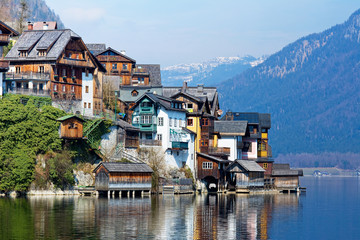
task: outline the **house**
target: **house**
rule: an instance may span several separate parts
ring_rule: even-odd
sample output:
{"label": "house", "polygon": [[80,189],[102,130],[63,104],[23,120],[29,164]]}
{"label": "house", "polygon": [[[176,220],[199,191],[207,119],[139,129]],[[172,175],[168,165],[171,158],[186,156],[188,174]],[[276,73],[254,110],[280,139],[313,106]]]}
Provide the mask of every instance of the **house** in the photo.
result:
{"label": "house", "polygon": [[226,182],[225,178],[226,174],[225,170],[227,166],[231,163],[230,161],[203,153],[197,151],[197,179],[206,184],[207,189],[210,191],[214,191],[225,190]]}
{"label": "house", "polygon": [[[98,71],[106,71],[103,67],[89,51],[79,35],[68,29],[61,30],[32,30],[24,32],[4,59],[10,61],[10,71],[6,76],[6,92],[52,97],[53,105],[69,112],[80,113],[89,109],[92,111],[94,106],[94,94],[93,83],[98,82],[97,77]],[[82,100],[84,96],[86,100]]]}
{"label": "house", "polygon": [[74,115],[67,115],[56,120],[60,122],[61,122],[59,129],[60,134],[60,138],[67,139],[71,139],[73,140],[78,139],[82,139],[83,137],[83,124],[84,120]]}
{"label": "house", "polygon": [[109,162],[101,162],[93,171],[95,174],[95,188],[99,193],[106,192],[117,192],[117,194],[121,196],[121,192],[128,192],[132,191],[133,193],[138,192],[150,192],[151,188],[152,174],[153,170],[145,163],[131,163]]}
{"label": "house", "polygon": [[33,22],[28,22],[28,30],[54,30],[58,29],[56,21],[43,21],[41,22],[37,22],[31,23]]}
{"label": "house", "polygon": [[214,131],[217,135],[217,146],[214,150],[214,152],[218,151],[219,152],[229,151],[229,155],[228,159],[233,161],[237,159],[242,159],[243,140],[241,139],[245,136],[247,127],[247,121],[214,121]]}
{"label": "house", "polygon": [[9,45],[10,41],[10,37],[17,36],[20,34],[0,20],[0,96],[4,95],[3,94],[4,82],[3,82],[5,75],[4,73],[8,71],[9,69],[9,63],[8,61],[3,59],[4,57],[3,49],[4,47]]}
{"label": "house", "polygon": [[303,176],[303,170],[297,169],[290,169],[290,165],[288,164],[273,164],[272,169],[272,176],[274,184],[275,187],[281,191],[296,191],[299,186],[300,186],[299,179],[300,176]]}
{"label": "house", "polygon": [[270,114],[253,112],[227,112],[221,120],[224,121],[247,121],[247,126],[245,136],[242,137],[243,145],[242,149],[241,158],[245,160],[247,159],[256,161],[258,164],[266,170],[265,174],[265,178],[270,178],[272,170],[273,159],[271,159],[272,155],[271,147],[268,142],[268,132],[271,127],[271,119]]}
{"label": "house", "polygon": [[186,124],[186,111],[183,107],[183,102],[155,94],[150,93],[146,93],[136,101],[134,106],[129,110],[133,110],[132,119],[132,125],[140,128],[140,145],[144,147],[147,146],[160,146],[165,155],[165,160],[168,166],[179,168],[188,165],[193,172],[195,167],[194,160],[194,145],[195,133],[185,128]]}
{"label": "house", "polygon": [[261,167],[253,160],[234,160],[226,169],[228,179],[229,189],[233,189],[236,191],[248,190],[254,188],[264,188],[264,174],[265,170]]}

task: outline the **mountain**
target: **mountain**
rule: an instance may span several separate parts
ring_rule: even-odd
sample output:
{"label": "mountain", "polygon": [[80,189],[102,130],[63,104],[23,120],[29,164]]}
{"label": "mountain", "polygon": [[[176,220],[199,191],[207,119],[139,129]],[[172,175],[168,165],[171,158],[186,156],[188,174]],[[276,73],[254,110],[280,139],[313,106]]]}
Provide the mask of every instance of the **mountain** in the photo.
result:
{"label": "mountain", "polygon": [[257,58],[250,56],[243,57],[218,57],[202,63],[182,64],[166,67],[161,70],[162,76],[162,81],[163,85],[168,86],[182,85],[180,84],[184,81],[188,82],[188,86],[195,86],[198,84],[204,84],[206,80],[206,85],[211,86],[218,84],[221,81],[226,80],[264,61],[264,58]]}
{"label": "mountain", "polygon": [[351,153],[360,153],[360,10],[356,10],[345,23],[333,27],[320,33],[312,34],[302,38],[290,44],[268,58],[263,63],[221,83],[218,87],[220,94],[220,103],[223,110],[269,112],[272,117],[272,127],[270,133],[272,149],[275,156],[279,154],[294,154],[307,153],[320,154],[326,152]]}
{"label": "mountain", "polygon": [[[58,28],[65,28],[60,18],[54,11],[49,8],[44,0],[25,0],[28,9],[27,14],[26,12],[27,17],[25,17],[24,21],[30,21],[34,22],[39,21],[56,21],[58,24]],[[20,6],[21,0],[0,0],[0,20],[8,23],[15,28],[20,15],[21,8]]]}

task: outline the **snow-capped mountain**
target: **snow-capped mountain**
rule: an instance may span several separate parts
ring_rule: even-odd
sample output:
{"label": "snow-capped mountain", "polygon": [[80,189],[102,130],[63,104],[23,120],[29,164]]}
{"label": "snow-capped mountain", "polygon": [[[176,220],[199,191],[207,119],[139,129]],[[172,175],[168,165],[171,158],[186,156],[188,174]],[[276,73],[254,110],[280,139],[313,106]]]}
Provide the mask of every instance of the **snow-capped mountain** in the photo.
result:
{"label": "snow-capped mountain", "polygon": [[181,85],[183,81],[188,82],[188,85],[206,84],[208,86],[212,86],[216,85],[222,81],[231,78],[249,68],[256,66],[264,61],[266,57],[257,58],[248,55],[243,57],[218,57],[202,63],[180,64],[166,67],[161,70],[162,78],[162,82],[164,86],[172,86]]}

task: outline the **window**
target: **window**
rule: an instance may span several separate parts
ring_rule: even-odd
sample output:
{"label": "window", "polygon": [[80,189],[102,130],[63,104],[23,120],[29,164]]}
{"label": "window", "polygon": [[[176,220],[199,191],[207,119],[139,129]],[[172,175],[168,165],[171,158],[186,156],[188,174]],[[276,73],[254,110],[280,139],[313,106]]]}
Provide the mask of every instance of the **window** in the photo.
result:
{"label": "window", "polygon": [[209,126],[209,120],[206,118],[202,119],[201,120],[201,125],[204,126]]}
{"label": "window", "polygon": [[21,67],[16,67],[16,73],[20,73],[21,71]]}
{"label": "window", "polygon": [[54,84],[54,91],[57,91],[57,86],[58,85]]}
{"label": "window", "polygon": [[177,156],[179,156],[179,151],[177,151]]}
{"label": "window", "polygon": [[164,120],[163,122],[163,117],[159,117],[158,120],[158,126],[163,126]]}
{"label": "window", "polygon": [[194,157],[192,153],[191,155],[191,159],[192,161]]}
{"label": "window", "polygon": [[242,152],[251,152],[252,148],[252,143],[250,142],[244,142]]}
{"label": "window", "polygon": [[179,119],[179,127],[182,127],[182,121],[183,120]]}
{"label": "window", "polygon": [[193,104],[192,103],[188,103],[187,106],[187,108],[193,108]]}
{"label": "window", "polygon": [[187,119],[187,126],[193,126],[193,120],[194,119],[191,118]]}
{"label": "window", "polygon": [[86,108],[87,104],[88,103],[84,102],[84,108]]}
{"label": "window", "polygon": [[45,66],[39,66],[39,71],[40,73],[44,73],[45,72],[44,67]]}
{"label": "window", "polygon": [[113,63],[115,64],[112,64],[112,69],[115,70],[117,69],[117,63]]}
{"label": "window", "polygon": [[128,69],[128,65],[127,64],[123,64],[123,70],[127,70]]}
{"label": "window", "polygon": [[75,92],[75,87],[73,86],[71,86],[71,92]]}
{"label": "window", "polygon": [[134,117],[133,120],[133,124],[139,124],[139,117]]}
{"label": "window", "polygon": [[144,108],[148,107],[152,107],[152,103],[150,102],[142,102],[141,105],[141,107],[146,107]]}
{"label": "window", "polygon": [[58,74],[57,67],[54,67],[54,75],[57,75]]}
{"label": "window", "polygon": [[87,68],[85,71],[85,76],[88,77],[89,77],[89,70]]}
{"label": "window", "polygon": [[177,127],[177,119],[175,117],[174,123],[174,127]]}
{"label": "window", "polygon": [[266,169],[268,168],[268,163],[263,163],[263,168]]}
{"label": "window", "polygon": [[144,78],[138,78],[138,82],[141,84],[144,84]]}
{"label": "window", "polygon": [[138,95],[138,92],[135,90],[134,89],[131,93],[132,96],[134,97]]}
{"label": "window", "polygon": [[169,118],[169,126],[172,127],[172,118]]}
{"label": "window", "polygon": [[157,134],[157,140],[162,141],[162,134]]}
{"label": "window", "polygon": [[201,139],[200,142],[200,146],[204,146],[202,147],[206,146],[204,147],[208,146],[208,140],[206,139]]}
{"label": "window", "polygon": [[68,127],[70,129],[77,129],[77,124],[73,123],[70,123]]}
{"label": "window", "polygon": [[62,71],[62,75],[65,76],[66,76],[66,69],[63,69]]}
{"label": "window", "polygon": [[211,162],[203,162],[202,167],[204,169],[213,169],[213,163]]}
{"label": "window", "polygon": [[66,86],[64,84],[62,87],[62,91],[65,92],[66,90]]}
{"label": "window", "polygon": [[141,124],[151,124],[152,122],[152,116],[150,115],[142,115],[141,118]]}
{"label": "window", "polygon": [[85,93],[89,93],[89,86],[85,86]]}
{"label": "window", "polygon": [[91,103],[88,103],[88,108],[91,108]]}
{"label": "window", "polygon": [[75,69],[72,69],[72,77],[76,76],[75,75]]}

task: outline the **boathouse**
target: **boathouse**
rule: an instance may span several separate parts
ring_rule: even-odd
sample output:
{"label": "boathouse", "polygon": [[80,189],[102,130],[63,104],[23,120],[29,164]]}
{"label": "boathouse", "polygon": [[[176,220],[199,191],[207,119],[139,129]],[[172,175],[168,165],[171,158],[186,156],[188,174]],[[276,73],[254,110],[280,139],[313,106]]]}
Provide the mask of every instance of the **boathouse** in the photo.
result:
{"label": "boathouse", "polygon": [[256,188],[264,188],[264,176],[265,170],[261,167],[253,160],[236,160],[226,168],[228,184],[229,189],[234,190],[238,192],[243,190],[247,193],[249,189]]}
{"label": "boathouse", "polygon": [[290,169],[290,165],[288,164],[273,164],[272,175],[273,180],[274,178],[274,186],[281,191],[290,191],[297,190],[300,184],[299,181],[299,176],[303,176],[303,170],[299,169]]}
{"label": "boathouse", "polygon": [[82,139],[83,137],[83,124],[84,120],[74,115],[67,115],[56,120],[61,122],[59,129],[60,137],[60,138],[67,139]]}
{"label": "boathouse", "polygon": [[131,163],[109,162],[102,162],[94,169],[95,177],[95,189],[101,194],[106,194],[114,196],[130,195],[134,196],[137,195],[141,195],[144,193],[150,193],[151,187],[152,175],[153,171],[147,164],[143,163]]}

